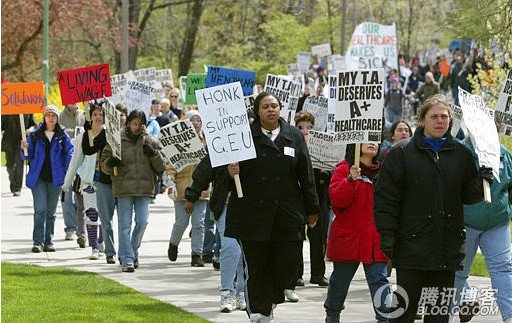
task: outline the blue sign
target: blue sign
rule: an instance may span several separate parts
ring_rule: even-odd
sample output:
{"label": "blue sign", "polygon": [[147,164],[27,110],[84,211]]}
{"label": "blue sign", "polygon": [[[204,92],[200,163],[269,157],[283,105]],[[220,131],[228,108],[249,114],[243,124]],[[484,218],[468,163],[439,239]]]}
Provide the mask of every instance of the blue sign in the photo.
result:
{"label": "blue sign", "polygon": [[256,72],[252,71],[241,70],[222,67],[214,66],[208,66],[208,70],[205,84],[206,88],[224,84],[233,83],[239,81],[242,87],[244,96],[248,96],[253,94],[253,90],[255,83]]}

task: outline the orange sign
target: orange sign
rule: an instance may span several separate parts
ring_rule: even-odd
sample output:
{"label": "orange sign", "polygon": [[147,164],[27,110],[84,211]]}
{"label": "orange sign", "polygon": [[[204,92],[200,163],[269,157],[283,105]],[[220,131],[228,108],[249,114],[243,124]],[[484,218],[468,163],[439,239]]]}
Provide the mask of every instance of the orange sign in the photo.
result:
{"label": "orange sign", "polygon": [[29,114],[36,113],[42,113],[44,110],[45,98],[43,82],[33,82],[31,83],[3,83],[2,86],[1,111],[1,115]]}

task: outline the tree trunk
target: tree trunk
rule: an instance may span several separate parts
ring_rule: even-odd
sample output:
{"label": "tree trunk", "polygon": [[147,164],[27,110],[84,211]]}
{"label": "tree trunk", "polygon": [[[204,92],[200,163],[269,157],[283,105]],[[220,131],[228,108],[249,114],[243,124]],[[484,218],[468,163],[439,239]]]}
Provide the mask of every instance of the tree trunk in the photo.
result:
{"label": "tree trunk", "polygon": [[191,10],[188,10],[187,22],[187,26],[185,36],[181,48],[179,55],[179,76],[183,76],[188,74],[190,67],[194,50],[194,47],[200,20],[203,10],[204,4],[204,0],[194,0],[192,4]]}

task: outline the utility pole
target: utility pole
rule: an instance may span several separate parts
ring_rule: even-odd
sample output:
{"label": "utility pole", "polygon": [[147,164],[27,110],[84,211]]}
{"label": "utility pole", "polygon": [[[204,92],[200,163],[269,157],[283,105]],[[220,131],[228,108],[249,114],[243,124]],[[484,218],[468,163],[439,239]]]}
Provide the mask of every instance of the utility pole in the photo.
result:
{"label": "utility pole", "polygon": [[122,0],[122,35],[121,58],[121,69],[120,73],[124,73],[128,71],[129,67],[128,65],[129,47],[129,0]]}
{"label": "utility pole", "polygon": [[45,105],[47,104],[47,100],[49,93],[49,0],[44,0],[43,9],[43,55],[42,60],[43,66],[43,74],[42,76],[44,84],[45,92]]}
{"label": "utility pole", "polygon": [[342,0],[342,12],[341,19],[342,17],[341,26],[342,27],[341,34],[341,55],[345,55],[345,44],[346,24],[346,0]]}

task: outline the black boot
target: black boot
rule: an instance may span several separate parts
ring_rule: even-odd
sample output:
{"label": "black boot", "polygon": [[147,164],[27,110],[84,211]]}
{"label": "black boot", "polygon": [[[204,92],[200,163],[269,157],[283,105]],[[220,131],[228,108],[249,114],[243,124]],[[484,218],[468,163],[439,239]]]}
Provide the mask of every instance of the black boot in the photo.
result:
{"label": "black boot", "polygon": [[203,260],[201,259],[201,255],[194,255],[193,253],[191,260],[191,266],[194,267],[203,267],[205,266]]}
{"label": "black boot", "polygon": [[178,247],[171,243],[169,244],[168,253],[168,257],[170,261],[176,261],[177,259],[178,251]]}

